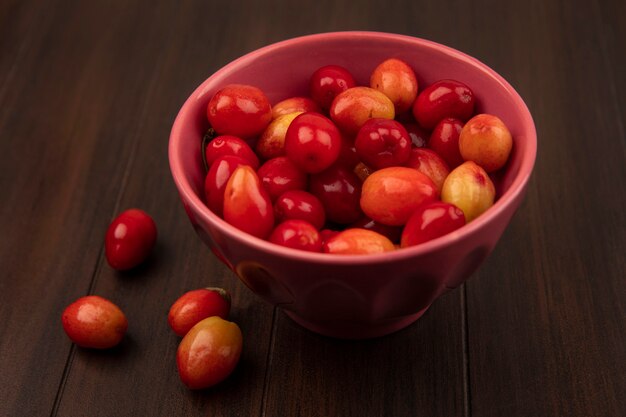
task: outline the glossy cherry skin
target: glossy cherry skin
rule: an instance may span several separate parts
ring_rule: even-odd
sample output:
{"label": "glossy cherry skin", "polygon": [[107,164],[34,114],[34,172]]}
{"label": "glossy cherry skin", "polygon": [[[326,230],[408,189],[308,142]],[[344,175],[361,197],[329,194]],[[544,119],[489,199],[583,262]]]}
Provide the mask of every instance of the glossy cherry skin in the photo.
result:
{"label": "glossy cherry skin", "polygon": [[488,114],[479,114],[470,119],[462,129],[459,139],[459,147],[460,153],[465,161],[473,161],[483,168],[486,172],[490,173],[498,170],[504,166],[508,160],[513,144],[512,135],[503,121],[496,116]]}
{"label": "glossy cherry skin", "polygon": [[322,251],[325,253],[350,255],[357,254],[368,254],[389,252],[395,250],[394,244],[386,237],[376,232],[370,230],[354,228],[349,228],[327,239],[322,246]]}
{"label": "glossy cherry skin", "polygon": [[88,348],[105,349],[113,347],[119,344],[126,332],[128,325],[127,319],[121,309],[110,301],[102,297],[92,295],[82,297],[66,307],[62,314],[62,324],[65,332],[72,341],[79,346]]}
{"label": "glossy cherry skin", "polygon": [[437,199],[438,193],[436,186],[429,177],[414,169],[406,167],[389,167],[374,172],[364,181],[360,204],[363,211],[370,218],[380,223],[392,226],[400,226],[404,225],[412,213],[420,204]]}
{"label": "glossy cherry skin", "polygon": [[287,156],[299,167],[304,171],[308,173],[315,173],[320,172],[332,165],[338,158],[341,150],[342,142],[341,134],[338,129],[331,120],[320,114],[310,112],[300,114],[292,121],[287,130],[285,138],[285,151]]}
{"label": "glossy cherry skin", "polygon": [[247,142],[235,136],[229,135],[223,135],[215,137],[205,148],[205,154],[207,165],[210,167],[217,158],[227,155],[232,155],[240,157],[248,161],[250,165],[256,170],[259,166],[259,159]]}
{"label": "glossy cherry skin", "polygon": [[335,164],[340,165],[349,169],[353,169],[360,161],[360,159],[356,151],[356,148],[354,144],[354,140],[343,134],[342,135],[342,144],[339,156]]}
{"label": "glossy cherry skin", "polygon": [[217,316],[212,316],[201,321],[192,327],[179,344],[176,357],[177,367],[181,381],[190,389],[204,389],[215,385],[227,378],[234,370],[240,358],[243,345],[243,339],[241,331],[237,324],[223,319]]}
{"label": "glossy cherry skin", "polygon": [[340,93],[356,85],[354,78],[346,68],[336,65],[329,65],[318,68],[313,74],[310,79],[309,89],[311,97],[322,109],[327,111],[330,107],[335,97]]}
{"label": "glossy cherry skin", "polygon": [[437,153],[448,165],[452,169],[464,162],[460,152],[459,143],[460,134],[463,128],[463,123],[459,119],[451,118],[444,118],[435,127],[431,135],[428,143],[428,147]]}
{"label": "glossy cherry skin", "polygon": [[333,102],[329,111],[330,118],[339,128],[342,132],[351,137],[355,137],[359,130],[367,120],[374,118],[394,119],[395,115],[395,111],[393,103],[386,95],[379,91],[366,86],[358,86],[349,89],[339,94]]}
{"label": "glossy cherry skin", "polygon": [[325,225],[326,217],[322,204],[319,199],[312,194],[302,190],[288,190],[279,196],[274,203],[275,220],[278,224],[291,219],[304,220],[311,224],[318,230],[319,230]]}
{"label": "glossy cherry skin", "polygon": [[263,186],[268,193],[273,202],[283,193],[290,190],[305,190],[307,187],[307,174],[300,169],[287,157],[282,156],[268,160],[261,166],[257,172],[259,178]]}
{"label": "glossy cherry skin", "polygon": [[108,228],[105,237],[105,253],[108,264],[113,268],[117,270],[127,270],[137,266],[143,262],[149,255],[156,242],[157,236],[157,230],[155,222],[145,211],[138,209],[130,209],[123,212],[117,217],[113,221]]}
{"label": "glossy cherry skin", "polygon": [[430,132],[415,123],[407,122],[403,124],[403,125],[407,131],[411,140],[413,147],[421,148],[426,147],[431,134]]}
{"label": "glossy cherry skin", "polygon": [[419,93],[412,109],[414,117],[423,128],[429,129],[433,129],[440,120],[447,117],[457,118],[464,122],[468,120],[472,115],[474,111],[475,98],[471,89],[466,85],[458,81],[452,80],[441,80],[432,84]]}
{"label": "glossy cherry skin", "polygon": [[272,231],[274,224],[274,213],[272,204],[267,192],[261,183],[255,171],[250,166],[244,165],[236,168],[227,183],[224,195],[224,200],[223,217],[225,221],[243,231],[262,239],[266,239]]}
{"label": "glossy cherry skin", "polygon": [[444,181],[450,172],[450,170],[447,164],[436,152],[431,149],[423,148],[412,148],[410,157],[405,166],[416,169],[430,178],[436,186],[439,193],[441,193]]}
{"label": "glossy cherry skin", "polygon": [[290,97],[275,104],[272,108],[272,118],[275,119],[280,116],[297,112],[299,113],[306,112],[321,112],[320,107],[311,98],[305,97]]}
{"label": "glossy cherry skin", "polygon": [[375,169],[379,169],[391,166],[396,166],[404,164],[409,159],[411,148],[411,141],[408,133],[404,127],[398,122],[394,120],[374,118],[366,121],[357,134],[355,141],[355,145],[356,151],[361,160],[367,165]]}
{"label": "glossy cherry skin", "polygon": [[327,220],[337,223],[344,224],[352,223],[362,216],[362,212],[359,204],[361,195],[361,182],[353,172],[341,166],[335,165],[319,174],[311,175],[309,183],[309,191],[320,200],[324,208]]}
{"label": "glossy cherry skin", "polygon": [[408,220],[403,230],[401,238],[401,247],[406,247],[420,244],[447,234],[462,227],[466,223],[464,214],[462,210],[452,204],[439,201],[424,204],[418,207]]}
{"label": "glossy cherry skin", "polygon": [[173,303],[168,314],[168,323],[174,332],[179,336],[184,336],[195,324],[208,317],[217,316],[227,320],[231,305],[231,298],[229,293],[225,290],[221,288],[203,288],[186,292]]}
{"label": "glossy cherry skin", "polygon": [[278,245],[300,250],[312,252],[321,252],[322,242],[318,230],[311,224],[303,220],[291,219],[293,220],[287,220],[281,223],[274,229],[269,238],[269,241]]}
{"label": "glossy cherry skin", "polygon": [[204,190],[206,202],[210,210],[220,216],[223,214],[224,194],[227,183],[235,169],[240,166],[249,165],[249,160],[233,155],[225,155],[216,159],[210,167],[206,177],[205,176]]}
{"label": "glossy cherry skin", "polygon": [[240,84],[230,84],[218,91],[211,99],[207,107],[207,117],[209,122],[219,135],[232,135],[245,139],[249,139],[259,135],[272,120],[271,104],[261,89],[253,86]]}

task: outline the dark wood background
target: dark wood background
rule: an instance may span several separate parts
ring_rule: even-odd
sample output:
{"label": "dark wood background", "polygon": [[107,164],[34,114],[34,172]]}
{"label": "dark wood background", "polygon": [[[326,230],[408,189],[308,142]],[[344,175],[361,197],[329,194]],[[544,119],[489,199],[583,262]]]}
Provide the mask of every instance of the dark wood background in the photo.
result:
{"label": "dark wood background", "polygon": [[[622,1],[483,0],[391,1],[318,0],[314,1],[46,1],[0,0],[0,416],[569,416],[626,416],[626,58],[626,3]],[[339,341],[315,335],[294,324],[283,312],[261,302],[214,258],[195,235],[185,215],[169,173],[167,150],[169,130],[181,104],[199,83],[230,60],[269,43],[308,33],[358,29],[408,34],[444,43],[478,58],[507,78],[526,101],[536,121],[539,141],[538,158],[526,199],[488,261],[465,285],[438,300],[419,322],[391,336],[360,342]],[[226,287],[234,296],[232,319],[242,327],[245,347],[240,365],[226,382],[210,390],[192,393],[179,382],[174,357],[179,340],[166,326],[168,306],[185,291],[208,285]],[[63,307],[86,293],[109,297],[125,311],[131,325],[122,346],[104,353],[73,347],[60,326]],[[103,260],[103,236],[109,221],[123,209],[137,206],[152,214],[160,228],[158,246],[147,264],[132,273],[115,273]]]}

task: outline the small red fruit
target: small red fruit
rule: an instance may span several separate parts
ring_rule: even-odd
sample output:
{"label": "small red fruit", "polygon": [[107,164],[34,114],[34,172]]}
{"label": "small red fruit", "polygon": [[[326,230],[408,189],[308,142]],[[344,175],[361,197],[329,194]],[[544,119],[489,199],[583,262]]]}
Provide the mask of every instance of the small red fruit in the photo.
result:
{"label": "small red fruit", "polygon": [[209,168],[220,156],[231,155],[240,157],[248,161],[250,165],[256,170],[259,166],[259,160],[258,158],[250,146],[243,140],[235,136],[229,135],[223,135],[215,137],[205,148],[206,161]]}
{"label": "small red fruit", "polygon": [[274,204],[275,220],[278,224],[286,220],[295,219],[307,221],[319,230],[325,225],[325,213],[322,204],[318,198],[308,192],[300,190],[289,190],[280,195],[276,200]]}
{"label": "small red fruit", "polygon": [[181,381],[190,389],[204,389],[215,385],[227,378],[234,370],[241,356],[243,340],[241,331],[237,324],[223,319],[214,315],[199,322],[189,330],[180,343],[177,352],[177,367]]}
{"label": "small red fruit", "polygon": [[411,150],[411,141],[408,133],[404,127],[398,122],[394,120],[374,118],[366,121],[359,131],[355,141],[355,147],[358,155],[365,164],[375,169],[379,169],[392,166],[396,166],[404,164],[409,158]]}
{"label": "small red fruit", "polygon": [[240,166],[249,165],[249,161],[238,156],[232,155],[224,155],[213,162],[205,178],[204,189],[206,202],[210,210],[220,216],[223,214],[224,194],[227,183],[235,169]]}
{"label": "small red fruit", "polygon": [[308,173],[315,173],[320,172],[332,165],[338,158],[342,147],[342,140],[340,132],[331,120],[318,113],[313,113],[309,112],[300,114],[292,121],[287,130],[285,138],[285,151],[287,156],[299,167],[304,171]]}
{"label": "small red fruit", "polygon": [[463,128],[463,124],[460,120],[453,118],[444,118],[435,127],[428,141],[428,147],[437,153],[446,163],[452,169],[464,162],[460,152],[459,143],[460,134]]}
{"label": "small red fruit", "polygon": [[278,245],[311,252],[321,252],[322,242],[319,233],[313,225],[303,220],[287,220],[277,226],[269,237],[269,241]]}
{"label": "small red fruit", "polygon": [[417,95],[418,87],[418,83],[413,69],[404,61],[395,58],[391,58],[384,61],[376,67],[372,73],[369,86],[380,91],[390,98],[394,105],[396,114],[401,114],[410,109]]}
{"label": "small red fruit", "polygon": [[270,199],[266,191],[262,185],[255,171],[249,166],[244,165],[235,169],[226,186],[224,197],[223,217],[225,221],[241,230],[259,238],[263,239],[267,238],[273,229],[274,221],[273,207]]}
{"label": "small red fruit", "polygon": [[219,135],[233,135],[245,139],[249,139],[259,135],[266,127],[272,119],[271,104],[261,89],[253,86],[240,84],[229,84],[214,94],[207,107],[207,118],[212,127]]}
{"label": "small red fruit", "polygon": [[148,256],[155,244],[157,236],[157,230],[156,225],[152,218],[145,212],[139,209],[130,209],[123,212],[111,222],[107,230],[105,237],[105,253],[107,261],[111,267],[117,270],[128,270],[142,263]]}
{"label": "small red fruit", "polygon": [[62,314],[62,324],[65,332],[76,345],[87,348],[105,349],[113,347],[119,344],[127,330],[128,324],[126,317],[119,307],[108,300],[99,296],[92,295],[82,297],[66,307]]}
{"label": "small red fruit", "polygon": [[421,205],[411,216],[408,221],[403,230],[401,238],[401,247],[406,247],[420,244],[447,234],[465,225],[465,217],[462,210],[452,204],[437,201]]}
{"label": "small red fruit", "polygon": [[475,99],[472,90],[466,85],[460,82],[453,80],[441,80],[432,84],[419,93],[413,107],[413,114],[415,118],[421,126],[427,129],[433,129],[438,122],[444,118],[449,117],[457,118],[464,122],[468,120],[473,114]]}
{"label": "small red fruit", "polygon": [[200,321],[208,317],[217,316],[226,320],[230,311],[231,301],[230,294],[225,290],[221,288],[204,288],[187,292],[175,301],[171,307],[168,316],[168,322],[173,331],[179,336],[183,336],[196,324]]}
{"label": "small red fruit", "polygon": [[309,183],[309,191],[320,200],[324,208],[327,220],[342,224],[348,224],[353,222],[360,218],[362,214],[359,203],[361,194],[361,182],[354,172],[343,167],[335,165],[319,174],[311,175]]}
{"label": "small red fruit", "polygon": [[348,70],[338,65],[329,65],[318,68],[312,75],[310,81],[310,94],[313,100],[324,110],[328,110],[335,97],[340,93],[356,85],[354,78]]}
{"label": "small red fruit", "polygon": [[307,175],[292,162],[289,158],[283,156],[271,159],[267,161],[261,166],[257,172],[258,177],[269,195],[272,201],[276,200],[283,193],[290,190],[304,190],[307,186]]}
{"label": "small red fruit", "polygon": [[386,237],[376,232],[370,230],[354,228],[350,228],[336,234],[324,242],[322,250],[325,253],[349,255],[354,254],[369,254],[389,252],[395,250],[394,244]]}
{"label": "small red fruit", "polygon": [[281,101],[272,107],[272,118],[275,119],[283,115],[290,114],[296,112],[300,113],[303,112],[319,112],[321,111],[318,105],[311,99],[307,97],[292,97]]}
{"label": "small red fruit", "polygon": [[512,135],[503,121],[494,115],[486,114],[479,114],[470,119],[464,127],[460,134],[459,143],[460,153],[465,161],[473,161],[483,168],[488,173],[496,171],[503,167],[506,163],[509,157],[513,144]]}

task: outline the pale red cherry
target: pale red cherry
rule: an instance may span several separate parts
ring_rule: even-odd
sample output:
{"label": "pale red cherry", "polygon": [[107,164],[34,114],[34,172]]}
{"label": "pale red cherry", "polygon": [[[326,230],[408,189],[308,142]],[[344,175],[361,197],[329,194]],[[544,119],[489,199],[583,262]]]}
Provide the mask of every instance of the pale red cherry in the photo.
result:
{"label": "pale red cherry", "polygon": [[428,141],[430,137],[431,132],[426,130],[415,123],[405,122],[403,125],[407,131],[411,140],[413,148],[414,147],[422,148],[427,146]]}
{"label": "pale red cherry", "polygon": [[222,216],[223,212],[224,194],[227,183],[235,169],[240,166],[249,165],[249,160],[233,155],[225,155],[216,159],[211,165],[205,178],[204,187],[205,198],[208,208],[216,214]]}
{"label": "pale red cherry", "polygon": [[386,95],[377,90],[367,87],[360,86],[348,89],[338,95],[333,102],[330,109],[330,117],[337,126],[346,134],[350,136],[355,136],[366,121],[373,118],[395,119],[395,111],[393,103]]}
{"label": "pale red cherry", "polygon": [[285,150],[287,157],[306,173],[315,173],[320,172],[331,166],[339,157],[342,145],[342,139],[339,131],[332,121],[320,114],[311,112],[298,115],[290,124],[287,130],[285,138]]}
{"label": "pale red cherry", "polygon": [[82,297],[66,307],[62,314],[62,323],[65,333],[76,345],[87,348],[106,349],[118,345],[127,331],[128,323],[126,318],[121,309],[110,301],[100,296],[91,295]]}
{"label": "pale red cherry", "polygon": [[505,165],[509,157],[513,144],[512,136],[506,125],[496,116],[488,114],[481,114],[475,116],[467,122],[460,134],[459,143],[460,153],[464,160],[470,160],[478,164],[488,173],[496,171]]}
{"label": "pale red cherry", "polygon": [[274,225],[274,212],[272,204],[267,192],[261,183],[255,171],[249,165],[242,165],[235,169],[227,183],[224,195],[223,216],[225,221],[243,231],[260,238],[264,239],[268,237],[272,230]]}
{"label": "pale red cherry", "polygon": [[430,149],[422,148],[412,148],[410,157],[405,166],[418,170],[430,178],[435,184],[439,193],[441,192],[444,182],[450,171],[449,167],[446,163],[437,153]]}
{"label": "pale red cherry", "polygon": [[363,183],[360,205],[364,213],[373,220],[386,225],[395,226],[404,225],[412,213],[420,204],[437,199],[438,195],[436,186],[430,178],[415,169],[404,167],[389,167],[374,172]]}
{"label": "pale red cherry", "polygon": [[430,85],[418,94],[412,109],[415,118],[421,126],[427,129],[433,129],[439,121],[447,117],[459,119],[464,122],[468,120],[473,114],[475,100],[473,92],[467,85],[455,80],[440,80]]}
{"label": "pale red cherry", "polygon": [[318,230],[311,224],[303,220],[292,219],[284,221],[275,227],[269,238],[269,241],[278,245],[300,250],[312,252],[321,252],[322,242]]}
{"label": "pale red cherry", "polygon": [[285,138],[288,127],[291,123],[301,112],[295,112],[282,115],[279,116],[272,121],[262,133],[255,145],[255,149],[258,155],[265,160],[285,155]]}
{"label": "pale red cherry", "polygon": [[475,163],[468,160],[450,172],[442,187],[441,200],[454,205],[462,210],[468,223],[478,217],[494,204],[495,196],[495,188],[493,183],[485,170]]}
{"label": "pale red cherry", "polygon": [[406,223],[401,236],[401,247],[414,246],[445,235],[465,225],[465,218],[462,210],[451,204],[439,201],[420,205]]}
{"label": "pale red cherry", "polygon": [[283,115],[294,113],[311,112],[321,112],[321,110],[317,104],[311,99],[307,97],[301,97],[291,97],[281,101],[272,107],[272,118],[275,119]]}
{"label": "pale red cherry", "polygon": [[384,61],[375,68],[370,78],[370,87],[382,92],[393,102],[396,114],[401,114],[409,110],[416,98],[418,89],[418,83],[413,69],[405,62],[399,59],[391,58]]}
{"label": "pale red cherry", "polygon": [[323,253],[348,255],[359,254],[372,254],[389,252],[395,250],[394,244],[386,237],[378,233],[371,230],[355,228],[351,228],[340,232],[326,240],[322,247]]}
{"label": "pale red cherry", "polygon": [[263,91],[256,87],[242,84],[230,84],[217,91],[210,100],[207,109],[207,118],[214,130],[221,135],[232,135],[245,139],[249,139],[259,135],[266,127],[272,119],[271,106]]}

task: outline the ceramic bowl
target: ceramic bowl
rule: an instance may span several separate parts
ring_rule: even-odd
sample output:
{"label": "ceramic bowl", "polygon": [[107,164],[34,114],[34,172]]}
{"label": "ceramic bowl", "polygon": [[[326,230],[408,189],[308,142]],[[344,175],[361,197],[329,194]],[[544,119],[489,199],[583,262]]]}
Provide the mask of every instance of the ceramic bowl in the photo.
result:
{"label": "ceramic bowl", "polygon": [[[527,106],[511,85],[490,68],[464,53],[430,41],[401,35],[371,32],[337,32],[311,35],[287,40],[258,49],[224,66],[203,82],[184,103],[173,125],[169,145],[169,158],[172,175],[189,219],[198,234],[216,256],[230,268],[255,293],[268,302],[279,306],[297,323],[317,333],[338,338],[367,338],[385,335],[405,327],[419,318],[440,295],[464,282],[490,254],[522,200],[534,165],[537,147],[535,127]],[[275,245],[247,234],[228,224],[208,209],[203,201],[203,184],[205,173],[201,158],[201,140],[208,127],[206,108],[211,96],[220,88],[231,83],[251,84],[261,88],[273,104],[290,96],[307,95],[309,76],[320,66],[331,64],[341,65],[350,70],[359,85],[368,85],[371,72],[380,62],[391,57],[402,59],[413,66],[421,88],[440,79],[456,79],[468,85],[477,97],[477,112],[494,113],[507,124],[514,138],[513,150],[506,167],[493,177],[498,197],[496,203],[478,218],[454,232],[423,244],[389,253],[372,255],[333,255],[304,252]]]}

